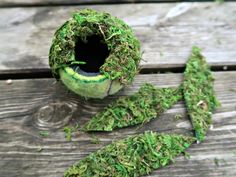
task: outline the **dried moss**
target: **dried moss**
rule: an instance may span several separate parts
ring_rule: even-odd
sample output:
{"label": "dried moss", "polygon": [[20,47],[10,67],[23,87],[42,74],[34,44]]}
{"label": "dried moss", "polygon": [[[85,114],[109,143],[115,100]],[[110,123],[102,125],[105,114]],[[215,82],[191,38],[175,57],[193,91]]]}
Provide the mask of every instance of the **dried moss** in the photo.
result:
{"label": "dried moss", "polygon": [[109,56],[106,59],[104,64],[100,68],[100,73],[112,80],[118,79],[123,84],[131,83],[133,79],[138,70],[138,65],[140,61],[141,57],[140,48],[140,44],[138,40],[135,36],[131,28],[121,20],[107,13],[103,12],[98,12],[94,10],[89,9],[85,9],[80,11],[73,14],[73,17],[63,24],[56,32],[50,49],[49,58],[49,63],[52,70],[53,74],[56,78],[59,78],[58,70],[68,66],[77,64],[78,65],[85,63],[76,60],[75,53],[75,46],[77,41],[81,40],[86,43],[89,36],[96,35],[102,38],[104,43],[106,43],[110,52]]}
{"label": "dried moss", "polygon": [[182,98],[182,87],[176,88],[156,88],[150,84],[144,84],[139,90],[138,92],[131,96],[124,97],[119,99],[104,109],[104,111],[98,113],[84,126],[83,130],[88,131],[111,131],[116,128],[121,128],[129,126],[148,122],[152,119],[157,117],[163,112],[168,109],[174,104]]}
{"label": "dried moss", "polygon": [[185,72],[184,73],[184,82],[183,86],[184,98],[186,102],[188,113],[191,119],[192,124],[194,128],[196,137],[199,141],[203,141],[209,128],[212,123],[211,116],[214,110],[219,104],[216,98],[213,87],[213,83],[214,79],[208,65],[207,64],[205,59],[202,55],[200,49],[196,47],[192,47],[192,53],[187,63]]}
{"label": "dried moss", "polygon": [[165,166],[177,156],[181,153],[192,144],[196,140],[192,137],[189,137],[178,135],[159,134],[152,132],[145,132],[144,134],[136,135],[122,140],[116,141],[102,149],[96,152],[91,154],[82,160],[71,167],[65,172],[64,177],[97,177],[101,176],[106,177],[135,177],[143,175],[148,174],[153,170]]}

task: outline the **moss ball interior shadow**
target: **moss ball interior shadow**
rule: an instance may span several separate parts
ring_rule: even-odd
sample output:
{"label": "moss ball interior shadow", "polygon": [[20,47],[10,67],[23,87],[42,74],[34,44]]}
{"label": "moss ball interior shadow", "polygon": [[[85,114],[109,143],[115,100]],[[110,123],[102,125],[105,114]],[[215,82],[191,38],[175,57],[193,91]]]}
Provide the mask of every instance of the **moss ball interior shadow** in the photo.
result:
{"label": "moss ball interior shadow", "polygon": [[89,9],[85,9],[73,14],[72,18],[67,21],[55,32],[49,54],[49,64],[53,74],[57,79],[62,81],[70,90],[84,97],[91,98],[102,98],[115,93],[121,89],[123,85],[131,83],[138,70],[138,66],[141,59],[140,44],[139,40],[135,36],[131,28],[121,20],[104,12],[99,12]]}

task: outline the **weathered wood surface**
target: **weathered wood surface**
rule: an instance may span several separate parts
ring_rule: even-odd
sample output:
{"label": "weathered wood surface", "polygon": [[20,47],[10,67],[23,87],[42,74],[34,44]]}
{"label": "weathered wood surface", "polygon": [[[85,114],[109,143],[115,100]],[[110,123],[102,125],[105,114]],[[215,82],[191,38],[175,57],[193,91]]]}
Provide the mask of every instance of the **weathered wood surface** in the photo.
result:
{"label": "weathered wood surface", "polygon": [[[29,6],[48,5],[68,5],[74,4],[72,5],[91,4],[105,4],[124,3],[141,3],[160,2],[176,2],[176,1],[180,2],[182,0],[1,0],[0,5],[0,7],[15,6]],[[202,0],[198,0],[200,1]]]}
{"label": "weathered wood surface", "polygon": [[[0,103],[0,176],[17,177],[55,177],[62,176],[65,169],[91,152],[94,152],[115,139],[123,138],[127,136],[149,130],[164,132],[172,132],[188,134],[192,134],[192,127],[186,115],[186,110],[183,101],[175,105],[158,119],[150,122],[142,127],[136,127],[119,130],[109,133],[96,133],[95,135],[101,140],[101,144],[91,144],[92,134],[83,133],[79,131],[73,134],[72,142],[67,142],[61,129],[65,124],[78,122],[81,126],[97,111],[102,109],[105,105],[122,95],[128,95],[138,90],[141,84],[148,82],[160,87],[177,86],[182,82],[183,74],[149,74],[147,75],[138,75],[133,84],[116,95],[103,100],[83,101],[77,96],[70,92],[63,86],[59,83],[55,83],[55,79],[13,80],[12,85],[7,85],[5,81],[0,81],[1,94]],[[235,177],[236,171],[236,70],[226,72],[215,72],[215,89],[218,97],[222,105],[213,115],[213,122],[214,128],[209,131],[206,141],[199,145],[195,144],[187,150],[190,155],[190,160],[185,159],[183,156],[178,157],[175,163],[156,171],[148,176],[179,177],[220,177],[224,176],[231,177]],[[39,135],[39,131],[43,129],[49,131],[50,135],[44,138]],[[174,115],[182,115],[182,119],[176,120]]]}
{"label": "weathered wood surface", "polygon": [[[59,5],[72,5],[93,4],[111,4],[130,3],[157,3],[162,2],[160,3],[167,2],[190,2],[195,0],[1,0],[0,5],[0,7],[4,7],[27,6],[40,6]],[[207,1],[209,0],[198,0],[196,1],[201,2]],[[227,1],[234,1],[232,0],[224,0]],[[213,1],[215,0],[211,0]]]}
{"label": "weathered wood surface", "polygon": [[86,7],[109,12],[114,15],[119,17],[132,26],[142,44],[142,49],[144,52],[141,64],[141,68],[149,68],[157,70],[162,68],[180,68],[184,66],[190,52],[192,45],[197,45],[203,49],[203,52],[211,66],[220,67],[226,66],[236,68],[236,52],[235,48],[236,44],[236,3],[224,3],[220,5],[213,2],[211,3],[171,3],[149,4],[134,4],[112,5],[80,6],[39,7],[25,8],[4,8],[0,9],[0,32],[1,36],[0,51],[0,73],[15,72],[24,69],[31,69],[35,71],[38,69],[48,69],[48,52],[54,31],[68,18],[72,12]]}

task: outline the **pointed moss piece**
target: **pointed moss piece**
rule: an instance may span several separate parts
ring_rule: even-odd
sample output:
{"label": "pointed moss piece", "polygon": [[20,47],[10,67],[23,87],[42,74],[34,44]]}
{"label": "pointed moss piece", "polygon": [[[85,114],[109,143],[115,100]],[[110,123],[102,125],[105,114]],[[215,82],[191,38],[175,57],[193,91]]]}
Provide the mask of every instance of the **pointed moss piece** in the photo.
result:
{"label": "pointed moss piece", "polygon": [[127,96],[119,99],[115,102],[106,107],[103,111],[98,113],[84,126],[83,131],[111,131],[116,128],[121,128],[129,126],[143,123],[148,122],[152,119],[158,116],[182,98],[182,87],[176,88],[156,88],[150,84],[144,84],[139,90],[138,92],[131,96]]}
{"label": "pointed moss piece", "polygon": [[71,167],[64,173],[64,177],[90,177],[94,176],[113,177],[137,177],[143,175],[148,174],[155,169],[165,166],[171,161],[178,155],[183,152],[195,141],[195,138],[180,135],[158,134],[154,132],[149,131],[142,134],[132,136],[122,140],[115,141],[109,145],[102,149],[96,152],[91,154],[79,162],[75,164]]}
{"label": "pointed moss piece", "polygon": [[199,141],[203,141],[210,126],[212,122],[211,118],[212,112],[219,104],[214,92],[213,85],[214,78],[208,66],[204,57],[202,56],[201,51],[198,47],[192,47],[192,53],[187,63],[185,72],[184,73],[184,81],[183,86],[184,98],[186,102],[188,113],[191,119],[192,124],[194,128],[196,137]]}

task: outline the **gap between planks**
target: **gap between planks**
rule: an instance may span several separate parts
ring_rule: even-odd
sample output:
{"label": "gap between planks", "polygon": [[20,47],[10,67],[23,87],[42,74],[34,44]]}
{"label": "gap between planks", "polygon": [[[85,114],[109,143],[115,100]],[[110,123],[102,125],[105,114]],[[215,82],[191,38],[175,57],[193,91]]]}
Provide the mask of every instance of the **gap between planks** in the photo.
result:
{"label": "gap between planks", "polygon": [[[21,70],[23,69],[17,70],[5,70],[1,71],[0,69],[0,80],[15,79],[32,79],[49,78],[53,78],[51,71],[48,67],[48,69],[42,68],[38,68],[36,69],[27,69]],[[164,73],[183,73],[185,69],[185,67],[181,67],[177,68],[178,67],[174,68],[140,68],[139,74],[152,74],[159,73],[157,74]],[[212,66],[211,69],[211,71],[215,72],[226,71],[236,71],[236,66],[230,66],[225,69],[224,70],[225,66]]]}

